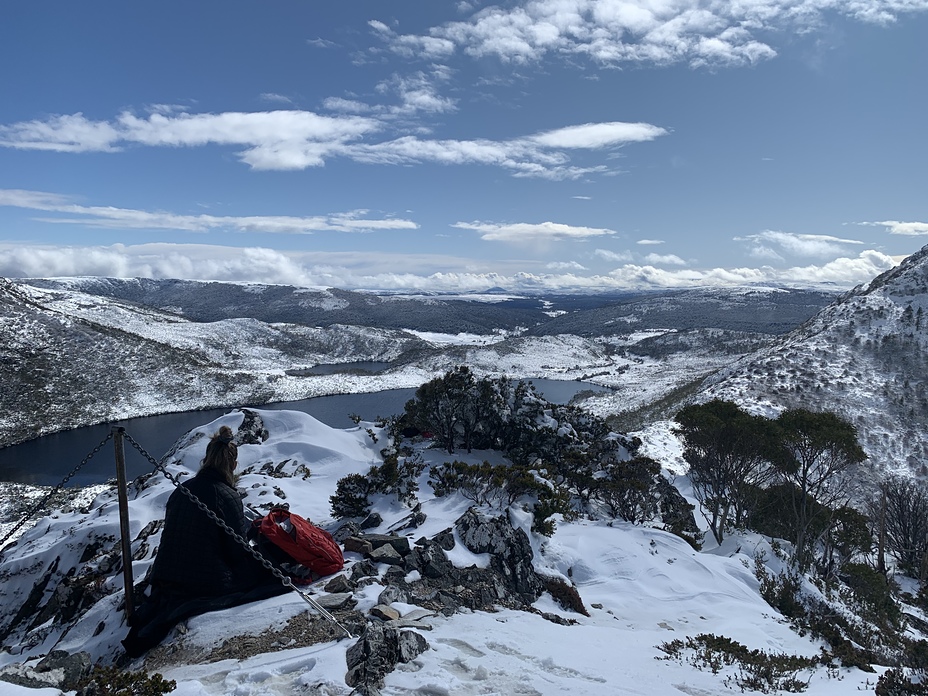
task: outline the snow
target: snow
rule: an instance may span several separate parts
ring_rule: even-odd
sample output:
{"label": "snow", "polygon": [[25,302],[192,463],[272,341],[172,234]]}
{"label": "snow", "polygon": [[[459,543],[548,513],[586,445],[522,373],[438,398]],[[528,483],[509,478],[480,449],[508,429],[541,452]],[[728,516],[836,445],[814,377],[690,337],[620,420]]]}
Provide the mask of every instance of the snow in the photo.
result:
{"label": "snow", "polygon": [[[661,530],[618,522],[580,520],[559,523],[552,538],[530,534],[537,571],[573,581],[591,615],[587,617],[561,609],[547,594],[537,601],[537,608],[578,622],[566,627],[527,612],[508,610],[429,617],[432,630],[423,633],[431,648],[387,676],[384,695],[556,694],[625,695],[683,694],[705,696],[732,692],[722,681],[733,667],[714,675],[665,658],[658,646],[675,638],[710,633],[728,636],[753,648],[799,655],[816,655],[821,645],[790,630],[787,621],[761,599],[752,569],[760,539],[730,538],[723,547],[696,553],[686,542]],[[370,422],[346,430],[332,429],[300,411],[258,410],[271,437],[260,445],[242,445],[239,459],[246,504],[257,506],[284,498],[292,510],[331,528],[329,500],[338,479],[349,473],[362,473],[379,461],[386,434],[376,431],[378,444],[366,432]],[[156,670],[177,682],[177,696],[271,696],[306,693],[347,695],[345,651],[353,642],[347,639],[210,663],[166,663]],[[115,497],[111,491],[98,496],[87,511],[55,514],[38,522],[0,566],[6,578],[0,594],[4,603],[17,602],[32,588],[28,568],[60,555],[62,573],[74,564],[90,537],[119,533]],[[255,635],[278,628],[309,607],[294,593],[189,619],[182,637],[175,630],[165,643],[182,640],[187,656],[193,648],[206,654],[232,636]],[[107,581],[110,593],[87,611],[64,635],[51,634],[40,645],[24,645],[0,654],[0,667],[30,660],[53,649],[89,651],[95,660],[114,658],[126,629],[117,607],[122,595],[120,576]],[[161,516],[172,485],[158,474],[129,497],[132,534]],[[196,430],[168,468],[176,475],[191,475],[205,451],[207,437],[225,423],[236,429],[243,415],[234,411]],[[470,504],[459,497],[435,498],[424,484],[419,491],[427,521],[412,538],[449,528]],[[871,689],[876,677],[853,669],[839,669],[837,679],[823,670],[810,675],[809,696],[833,696]],[[261,464],[284,462],[290,474],[302,463],[311,468],[311,476],[272,477],[260,473]],[[375,509],[386,519],[382,530],[409,512],[395,502],[381,501]],[[456,565],[486,565],[487,559],[468,552],[459,542],[449,556]],[[362,611],[373,606],[382,587],[374,583],[355,595]],[[56,690],[26,690],[0,683],[0,694],[53,696]],[[509,512],[514,524],[530,532],[531,515],[514,507]],[[152,560],[149,554],[132,566],[137,581],[145,574]],[[424,449],[426,462],[437,464],[451,458],[439,451]],[[673,451],[659,452],[659,439],[649,454],[663,460],[675,457]],[[396,603],[394,607],[407,615],[415,606]],[[478,462],[489,453],[470,454]],[[141,659],[128,668],[145,667]]]}

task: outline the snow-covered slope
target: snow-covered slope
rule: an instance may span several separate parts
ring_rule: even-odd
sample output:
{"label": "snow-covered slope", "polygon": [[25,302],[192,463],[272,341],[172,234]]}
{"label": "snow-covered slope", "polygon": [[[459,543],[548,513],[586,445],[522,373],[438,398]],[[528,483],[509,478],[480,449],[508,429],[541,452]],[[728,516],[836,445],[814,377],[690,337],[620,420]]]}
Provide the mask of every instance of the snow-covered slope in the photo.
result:
{"label": "snow-covered slope", "polygon": [[886,472],[925,475],[928,461],[928,277],[928,246],[896,267],[842,297],[799,328],[769,346],[726,367],[709,380],[699,399],[721,398],[735,401],[770,416],[783,409],[797,407],[836,412],[856,426],[874,475]]}
{"label": "snow-covered slope", "polygon": [[[431,630],[419,629],[431,647],[387,676],[383,694],[613,694],[706,696],[730,692],[725,682],[736,670],[725,666],[718,675],[667,659],[658,646],[673,639],[713,632],[769,652],[815,655],[820,644],[798,636],[758,594],[758,582],[752,573],[754,547],[766,548],[761,540],[732,539],[732,546],[698,553],[681,539],[661,530],[615,522],[561,522],[552,539],[530,533],[530,515],[512,507],[508,516],[530,535],[536,570],[574,584],[592,616],[565,611],[545,593],[535,604],[536,610],[576,621],[575,625],[559,625],[538,614],[512,610],[464,612],[427,618]],[[101,494],[86,508],[59,512],[39,521],[0,561],[0,618],[6,649],[0,653],[0,668],[29,663],[54,648],[74,652],[83,649],[102,662],[115,658],[126,629],[119,607],[123,597],[117,557],[118,515],[113,491]],[[171,634],[164,645],[128,667],[156,670],[177,681],[177,696],[272,696],[288,694],[349,694],[345,681],[347,640],[290,641],[285,630],[306,615],[307,605],[290,594],[241,607],[199,616]],[[340,476],[363,472],[380,458],[384,434],[368,423],[349,430],[333,430],[304,414],[285,411],[257,411],[269,435],[264,442],[240,446],[241,487],[247,504],[260,507],[285,500],[294,511],[330,527],[328,500]],[[136,582],[149,568],[159,537],[158,522],[173,486],[159,474],[135,483],[129,501]],[[449,528],[471,503],[459,497],[433,498],[423,480],[420,493],[425,522],[409,534],[411,542]],[[874,676],[855,669],[836,668],[801,674],[811,696],[837,696],[872,687]],[[188,434],[168,465],[174,475],[191,476],[205,451],[206,437],[226,423],[236,430],[246,416],[233,412]],[[368,612],[383,588],[377,581],[355,594],[358,611]],[[381,501],[376,508],[387,527],[409,511],[395,502]],[[463,549],[449,555],[456,565],[481,564],[482,559]],[[423,450],[428,461],[443,461],[439,451]],[[392,606],[403,615],[416,607],[398,602]],[[380,442],[376,443],[365,430],[370,426]],[[348,552],[349,565],[362,557]]]}
{"label": "snow-covered slope", "polygon": [[[756,333],[748,342],[716,330],[678,332],[671,327],[613,337],[614,328],[587,323],[593,338],[566,334],[525,337],[509,334],[501,323],[495,333],[486,333],[498,318],[492,305],[466,302],[468,317],[484,312],[479,334],[466,333],[460,328],[445,334],[413,329],[446,304],[429,298],[417,301],[370,297],[370,312],[387,311],[381,321],[408,322],[403,329],[337,324],[329,317],[323,326],[263,322],[254,317],[263,301],[291,309],[289,316],[308,318],[299,308],[330,313],[341,307],[338,292],[262,286],[161,281],[153,286],[158,292],[175,290],[188,308],[182,316],[174,306],[152,307],[110,297],[114,288],[134,298],[133,289],[150,299],[145,282],[93,278],[11,283],[0,278],[0,378],[6,386],[0,393],[0,446],[71,427],[148,414],[301,399],[319,395],[415,387],[458,365],[467,364],[478,374],[589,380],[616,389],[615,398],[601,397],[589,406],[602,415],[640,405],[731,362],[742,353],[770,339]],[[321,363],[349,363],[359,361],[393,361],[391,370],[375,376],[356,374],[307,375],[305,368]],[[190,321],[197,296],[211,311],[234,317],[213,321]],[[353,306],[367,306],[362,295],[351,293]],[[235,297],[257,302],[234,310]],[[703,314],[702,321],[717,325],[720,318]],[[535,313],[531,308],[519,316],[529,320]],[[658,353],[652,349],[659,340],[665,344]]]}

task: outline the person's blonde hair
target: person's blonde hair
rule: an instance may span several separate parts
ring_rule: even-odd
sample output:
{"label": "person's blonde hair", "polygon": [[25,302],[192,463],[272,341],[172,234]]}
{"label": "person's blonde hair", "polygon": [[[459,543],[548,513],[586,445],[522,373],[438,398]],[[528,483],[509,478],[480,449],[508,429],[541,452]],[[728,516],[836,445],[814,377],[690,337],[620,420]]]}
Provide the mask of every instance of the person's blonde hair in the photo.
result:
{"label": "person's blonde hair", "polygon": [[206,454],[201,464],[201,469],[212,469],[219,472],[230,486],[234,486],[234,477],[233,472],[237,462],[237,447],[234,443],[232,430],[227,426],[223,425],[211,438],[206,450]]}

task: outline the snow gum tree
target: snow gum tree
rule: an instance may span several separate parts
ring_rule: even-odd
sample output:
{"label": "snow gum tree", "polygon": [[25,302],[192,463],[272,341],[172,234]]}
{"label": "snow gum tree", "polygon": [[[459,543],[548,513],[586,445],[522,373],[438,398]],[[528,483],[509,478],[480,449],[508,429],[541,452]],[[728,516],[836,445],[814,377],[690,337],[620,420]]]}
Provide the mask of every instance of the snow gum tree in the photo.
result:
{"label": "snow gum tree", "polygon": [[783,412],[774,422],[777,430],[777,444],[772,462],[778,477],[787,487],[794,526],[795,561],[800,570],[807,570],[811,562],[813,546],[816,541],[809,532],[815,529],[828,529],[835,511],[847,493],[847,477],[843,475],[854,465],[866,460],[866,456],[858,442],[855,428],[835,414],[828,412],[812,412],[805,409],[794,409]]}
{"label": "snow gum tree", "polygon": [[685,407],[676,416],[676,433],[684,442],[683,457],[690,467],[689,474],[694,493],[717,543],[722,543],[728,526],[741,526],[755,492],[771,480],[773,473],[767,462],[773,441],[773,431],[769,419],[748,414],[733,402],[716,399],[709,402]]}

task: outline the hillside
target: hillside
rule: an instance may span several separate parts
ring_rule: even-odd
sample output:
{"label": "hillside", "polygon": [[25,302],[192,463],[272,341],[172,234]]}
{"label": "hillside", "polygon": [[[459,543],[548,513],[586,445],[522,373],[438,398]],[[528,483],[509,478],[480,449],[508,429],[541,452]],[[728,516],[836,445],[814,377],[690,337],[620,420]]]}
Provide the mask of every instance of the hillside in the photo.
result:
{"label": "hillside", "polygon": [[925,475],[928,458],[928,297],[928,246],[896,267],[848,293],[801,326],[766,347],[729,365],[707,380],[698,399],[720,398],[733,400],[759,412],[773,413],[783,409],[799,407],[837,412],[857,427],[861,443],[871,460],[864,470],[876,475],[885,472]]}
{"label": "hillside", "polygon": [[821,291],[768,288],[704,288],[689,290],[644,294],[600,307],[564,314],[531,329],[527,333],[539,335],[572,334],[582,336],[616,336],[634,332],[672,329],[680,331],[709,328],[738,332],[777,334],[788,332],[811,317],[835,299],[836,294]]}
{"label": "hillside", "polygon": [[[748,674],[735,664],[696,668],[697,659],[669,659],[664,644],[709,633],[726,636],[758,651],[816,657],[823,643],[793,631],[783,617],[762,599],[754,572],[756,553],[767,558],[771,573],[783,569],[767,542],[756,536],[733,537],[726,546],[698,551],[657,525],[635,525],[617,520],[560,521],[552,538],[531,532],[531,515],[516,504],[507,510],[485,505],[471,513],[472,502],[459,494],[435,499],[426,482],[427,470],[420,481],[418,516],[392,499],[379,499],[374,510],[385,520],[370,532],[396,530],[419,569],[364,560],[360,552],[346,551],[347,569],[336,590],[313,586],[312,591],[356,637],[337,641],[338,633],[293,594],[194,617],[170,634],[165,643],[124,667],[162,673],[177,682],[177,694],[264,696],[304,693],[346,696],[353,691],[345,682],[358,631],[367,625],[404,634],[408,654],[385,678],[381,694],[558,694],[719,694],[743,684]],[[0,555],[0,635],[7,650],[0,652],[0,679],[55,679],[55,674],[29,671],[49,651],[86,652],[91,661],[107,664],[117,658],[126,628],[121,608],[123,593],[117,541],[119,526],[115,493],[108,489],[91,502],[61,510],[44,519]],[[303,413],[259,410],[250,416],[234,411],[187,434],[166,465],[174,476],[190,476],[205,452],[206,437],[225,424],[239,431],[240,488],[247,504],[263,509],[285,500],[292,509],[335,531],[327,503],[339,476],[364,472],[381,457],[385,433],[371,423],[347,431],[328,428]],[[132,483],[129,502],[135,583],[142,582],[159,544],[161,517],[173,485],[159,473]],[[443,573],[484,579],[497,565],[499,549],[476,552],[460,521],[470,516],[488,531],[502,518],[511,535],[528,540],[520,550],[529,565],[507,565],[508,580],[497,580],[490,606],[470,607],[477,587],[456,581],[441,586]],[[871,688],[878,674],[834,665],[786,671],[806,683],[809,696],[836,696]],[[510,595],[512,581],[535,574],[574,586],[589,615],[565,608],[544,590],[528,605]],[[445,461],[440,450],[419,449],[427,466]],[[496,453],[476,452],[457,456],[474,464]],[[4,683],[4,693],[30,693]],[[403,618],[377,619],[389,611]]]}
{"label": "hillside", "polygon": [[[601,315],[608,297],[529,299],[489,297],[488,301],[385,297],[337,291],[237,284],[83,278],[0,282],[0,376],[9,387],[0,392],[0,447],[58,430],[134,416],[218,406],[256,405],[329,394],[413,387],[461,363],[486,374],[589,380],[623,393],[621,406],[639,405],[703,377],[746,352],[766,344],[790,317],[797,322],[812,312],[815,306],[803,292],[744,293],[723,292],[715,303],[704,294],[673,294],[671,314],[654,313],[657,296],[642,295],[645,309],[637,313],[659,328],[648,333],[628,317],[618,324]],[[357,361],[392,362],[391,369],[375,377],[356,374],[308,375],[305,369],[321,363],[349,363]],[[732,306],[737,298],[739,316],[749,315],[755,303],[757,318],[752,325],[759,333],[746,334],[717,329],[731,323]],[[506,327],[556,324],[569,316],[582,335],[537,330],[527,336]],[[680,332],[668,322],[687,312],[694,330]],[[603,398],[590,406],[605,414],[617,405]],[[797,314],[770,311],[771,304],[804,308]],[[371,321],[367,326],[334,322],[349,319]],[[634,308],[626,302],[620,309],[627,315]],[[301,323],[279,323],[286,316]]]}
{"label": "hillside", "polygon": [[77,292],[41,289],[0,280],[0,380],[4,385],[0,399],[0,445],[10,444],[50,432],[137,415],[301,398],[333,390],[331,384],[288,376],[284,370],[336,360],[390,360],[424,342],[409,333],[351,327],[314,328],[292,325],[269,325],[248,318],[205,323],[192,322],[170,313]]}
{"label": "hillside", "polygon": [[491,334],[499,330],[513,330],[547,319],[541,301],[519,302],[510,307],[506,297],[494,298],[491,303],[432,297],[409,298],[401,296],[386,296],[335,289],[317,289],[278,285],[251,284],[174,280],[95,278],[37,279],[23,281],[37,287],[80,292],[171,312],[195,322],[214,322],[226,319],[251,318],[267,323],[284,323],[311,326],[353,325],[384,329],[409,329],[447,333]]}

